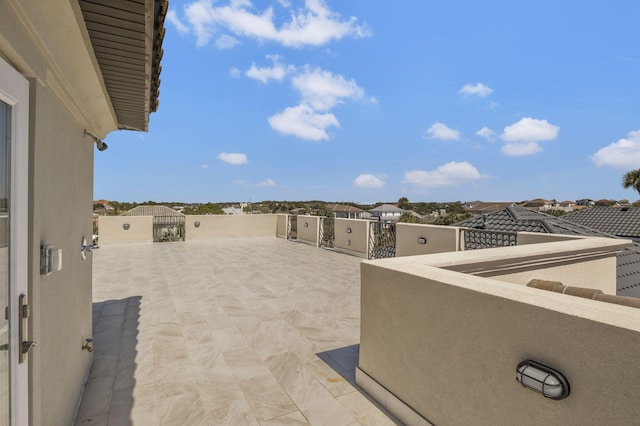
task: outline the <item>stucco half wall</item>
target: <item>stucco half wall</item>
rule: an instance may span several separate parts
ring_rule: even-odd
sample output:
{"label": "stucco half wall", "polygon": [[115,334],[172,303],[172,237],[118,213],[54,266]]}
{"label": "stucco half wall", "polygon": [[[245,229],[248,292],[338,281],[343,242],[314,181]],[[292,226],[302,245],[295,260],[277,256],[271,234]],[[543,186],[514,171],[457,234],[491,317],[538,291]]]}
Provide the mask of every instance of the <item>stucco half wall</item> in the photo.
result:
{"label": "stucco half wall", "polygon": [[[362,292],[361,340],[358,384],[393,412],[395,407],[387,401],[401,401],[400,414],[408,411],[436,425],[635,424],[640,416],[637,379],[640,375],[640,364],[635,361],[640,349],[640,310],[521,286],[437,267],[433,264],[445,263],[443,254],[363,262],[361,268]],[[522,387],[515,379],[517,363],[529,358],[557,369],[567,377],[571,390],[569,398],[559,401],[550,400]],[[582,266],[587,271],[603,266],[587,258]],[[569,251],[572,242],[552,243]],[[462,260],[465,252],[448,254]],[[578,244],[582,249],[589,250],[589,244]],[[616,241],[608,247],[615,250]],[[491,251],[501,249],[484,250],[491,257]]]}
{"label": "stucco half wall", "polygon": [[196,216],[188,215],[185,218],[185,241],[198,240],[225,237],[275,237],[279,215],[273,214],[256,214],[254,215],[200,215]]}
{"label": "stucco half wall", "polygon": [[153,242],[153,216],[101,216],[98,220],[99,244],[106,244],[124,242],[142,242],[146,243]]}

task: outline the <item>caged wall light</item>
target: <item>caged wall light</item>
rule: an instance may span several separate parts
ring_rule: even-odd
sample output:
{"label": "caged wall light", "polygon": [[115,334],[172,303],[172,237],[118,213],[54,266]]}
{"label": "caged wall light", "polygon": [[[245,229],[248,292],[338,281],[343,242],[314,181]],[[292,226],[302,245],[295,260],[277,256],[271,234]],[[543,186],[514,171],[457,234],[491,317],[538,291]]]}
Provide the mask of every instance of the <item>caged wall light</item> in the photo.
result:
{"label": "caged wall light", "polygon": [[569,383],[562,373],[552,368],[531,360],[525,360],[518,364],[516,370],[516,380],[524,387],[540,394],[548,398],[556,400],[560,400],[569,396],[570,390]]}

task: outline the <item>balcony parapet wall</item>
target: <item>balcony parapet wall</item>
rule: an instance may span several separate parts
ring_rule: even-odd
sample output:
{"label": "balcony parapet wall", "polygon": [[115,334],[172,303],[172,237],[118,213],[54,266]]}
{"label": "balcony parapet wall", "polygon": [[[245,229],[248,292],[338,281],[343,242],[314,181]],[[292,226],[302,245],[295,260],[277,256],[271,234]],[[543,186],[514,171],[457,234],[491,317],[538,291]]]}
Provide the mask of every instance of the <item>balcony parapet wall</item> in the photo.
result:
{"label": "balcony parapet wall", "polygon": [[[369,261],[361,264],[361,339],[357,383],[401,420],[415,424],[494,424],[516,423],[520,425],[556,424],[634,424],[640,416],[640,407],[637,403],[637,379],[640,375],[640,364],[634,361],[640,350],[640,313],[638,309],[526,287],[528,271],[536,278],[567,282],[567,278],[577,273],[582,286],[607,276],[615,282],[615,256],[629,241],[600,238],[589,238],[571,241]],[[524,388],[516,382],[516,365],[528,358],[561,371],[569,381],[571,393],[566,400],[553,401]]]}

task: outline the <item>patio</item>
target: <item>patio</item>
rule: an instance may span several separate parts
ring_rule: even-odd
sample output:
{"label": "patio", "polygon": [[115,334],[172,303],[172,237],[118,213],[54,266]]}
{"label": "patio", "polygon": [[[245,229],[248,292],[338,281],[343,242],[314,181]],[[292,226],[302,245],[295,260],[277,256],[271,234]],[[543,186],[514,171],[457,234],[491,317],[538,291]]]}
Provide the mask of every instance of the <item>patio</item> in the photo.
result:
{"label": "patio", "polygon": [[392,425],[398,423],[355,387],[355,370],[358,360],[360,329],[360,259],[271,237],[164,243],[117,244],[105,245],[93,253],[94,362],[75,424],[108,425],[259,425],[315,424],[340,425]]}

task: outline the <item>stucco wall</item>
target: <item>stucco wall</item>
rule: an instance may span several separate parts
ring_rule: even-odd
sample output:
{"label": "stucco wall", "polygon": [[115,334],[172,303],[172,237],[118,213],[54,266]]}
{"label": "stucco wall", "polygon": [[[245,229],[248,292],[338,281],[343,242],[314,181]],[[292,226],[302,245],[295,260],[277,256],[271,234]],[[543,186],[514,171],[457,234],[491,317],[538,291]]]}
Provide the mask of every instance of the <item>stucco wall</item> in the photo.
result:
{"label": "stucco wall", "polygon": [[279,238],[287,238],[287,233],[288,215],[282,214],[278,214],[277,217],[276,232],[276,236]]}
{"label": "stucco wall", "polygon": [[[101,216],[98,220],[98,225],[99,245],[106,244],[124,242],[142,242],[146,243],[153,242],[153,216]],[[124,224],[129,224],[129,229],[124,229]]]}
{"label": "stucco wall", "polygon": [[[278,215],[272,214],[258,214],[254,215],[209,215],[195,216],[187,215],[185,219],[185,241],[227,237],[263,237],[268,236],[272,237],[276,235]],[[199,227],[195,228],[195,222],[200,222]]]}
{"label": "stucco wall", "polygon": [[[396,226],[396,257],[457,251],[459,246],[459,228],[416,224],[398,223]],[[419,238],[426,238],[426,244],[417,243]]]}
{"label": "stucco wall", "polygon": [[[369,225],[370,221],[366,220],[352,219],[345,219],[335,218],[335,236],[334,247],[336,251],[358,256],[365,258],[368,256]],[[346,231],[350,229],[350,234]]]}
{"label": "stucco wall", "polygon": [[574,235],[548,234],[532,232],[518,232],[517,243],[519,245],[536,244],[545,242],[549,242],[569,240],[576,239],[585,238],[585,237]]}
{"label": "stucco wall", "polygon": [[[83,127],[70,116],[48,88],[32,80],[31,106],[34,122],[31,129],[31,160],[32,164],[31,195],[31,220],[33,231],[31,245],[32,284],[29,292],[33,303],[32,338],[38,345],[32,353],[30,361],[31,375],[30,391],[32,424],[67,425],[71,423],[93,355],[81,349],[84,339],[92,337],[92,257],[90,253],[85,261],[81,259],[80,248],[83,236],[90,242],[92,237],[93,158],[95,144],[83,136]],[[50,244],[62,249],[63,269],[49,276],[39,274],[39,252],[41,243]]]}
{"label": "stucco wall", "polygon": [[[640,364],[635,361],[640,350],[640,315],[636,309],[522,287],[425,265],[427,257],[419,257],[363,262],[361,269],[362,285],[361,301],[362,307],[359,368],[410,407],[435,425],[465,425],[616,424],[635,424],[640,416],[637,379],[640,375]],[[552,401],[524,388],[515,381],[516,364],[526,359],[532,359],[557,369],[567,377],[571,387],[571,395],[563,401]],[[385,389],[379,388],[378,398],[384,398]]]}
{"label": "stucco wall", "polygon": [[307,216],[301,215],[297,217],[297,241],[311,245],[318,246],[319,231],[320,217],[316,216]]}

